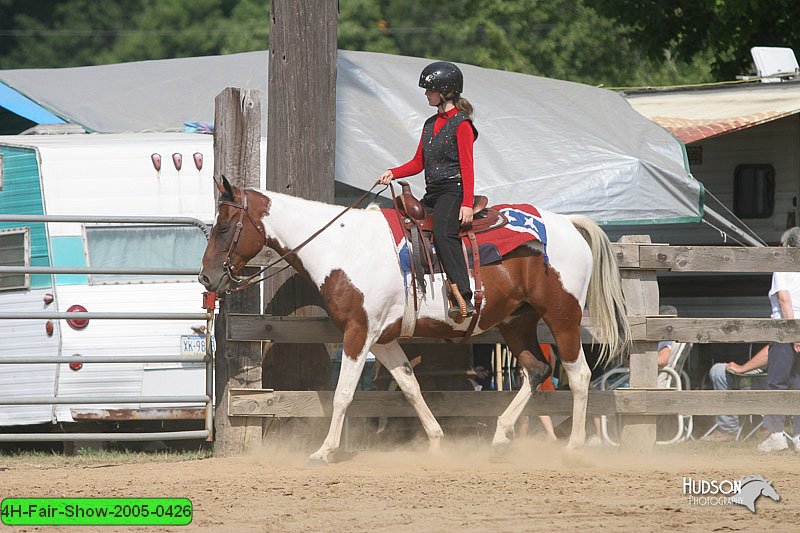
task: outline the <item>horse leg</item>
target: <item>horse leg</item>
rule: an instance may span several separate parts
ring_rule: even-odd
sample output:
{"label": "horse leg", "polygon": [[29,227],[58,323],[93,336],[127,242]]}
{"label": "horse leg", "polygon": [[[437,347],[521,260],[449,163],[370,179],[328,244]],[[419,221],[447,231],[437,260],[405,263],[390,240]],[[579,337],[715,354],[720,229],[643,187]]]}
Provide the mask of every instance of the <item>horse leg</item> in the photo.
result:
{"label": "horse leg", "polygon": [[519,391],[504,412],[498,417],[496,430],[492,443],[492,453],[496,456],[502,455],[508,448],[510,444],[510,436],[516,423],[530,398],[533,390],[549,376],[551,370],[548,364],[544,362],[544,357],[539,346],[536,326],[540,317],[534,313],[527,313],[508,322],[499,324],[498,328],[515,356],[523,367],[524,379]]}
{"label": "horse leg", "polygon": [[367,354],[369,353],[372,342],[366,342],[360,352],[354,358],[348,354],[348,336],[346,331],[340,372],[333,400],[333,412],[329,431],[321,447],[310,456],[310,461],[317,463],[330,463],[340,444],[340,439],[346,411],[352,401],[354,393],[365,364]]}
{"label": "horse leg", "polygon": [[580,339],[580,326],[581,312],[577,304],[574,313],[566,312],[561,308],[557,317],[545,313],[543,318],[552,332],[559,350],[559,356],[568,378],[573,400],[573,419],[571,435],[567,445],[568,450],[584,446],[586,435],[585,427],[589,385],[591,377],[591,372],[585,358]]}
{"label": "horse leg", "polygon": [[406,355],[396,340],[384,345],[377,344],[373,346],[372,351],[381,364],[389,371],[409,402],[415,410],[422,424],[428,438],[431,451],[439,451],[443,432],[440,426],[422,397],[419,385]]}

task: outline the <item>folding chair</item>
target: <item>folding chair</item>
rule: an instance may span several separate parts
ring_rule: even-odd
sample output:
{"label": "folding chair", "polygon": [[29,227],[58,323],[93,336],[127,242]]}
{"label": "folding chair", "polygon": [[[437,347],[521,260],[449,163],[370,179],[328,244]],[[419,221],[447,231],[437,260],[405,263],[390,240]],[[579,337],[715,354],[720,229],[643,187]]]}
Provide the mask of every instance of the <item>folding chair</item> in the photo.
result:
{"label": "folding chair", "polygon": [[[730,389],[737,390],[766,390],[768,387],[768,373],[762,369],[757,369],[744,373],[739,373],[726,369],[727,378],[730,382]],[[753,436],[763,425],[763,415],[747,415],[751,427],[747,433],[743,436],[745,426],[740,423],[740,428],[735,440],[743,442]],[[711,434],[720,426],[716,422],[713,426],[703,434],[701,438]],[[754,422],[757,418],[758,422]],[[740,422],[742,417],[740,415]]]}
{"label": "folding chair", "polygon": [[[687,373],[683,369],[693,346],[693,343],[674,343],[667,365],[659,370],[657,381],[658,388],[677,390],[690,389],[690,380]],[[598,379],[600,390],[611,390],[625,386],[630,372],[629,368],[619,367],[609,370]],[[656,441],[657,444],[663,445],[681,442],[688,439],[691,435],[693,428],[692,415],[677,415],[677,428],[675,436],[668,440]],[[601,416],[601,427],[603,439],[610,444],[616,446],[620,445],[609,436],[607,416]]]}

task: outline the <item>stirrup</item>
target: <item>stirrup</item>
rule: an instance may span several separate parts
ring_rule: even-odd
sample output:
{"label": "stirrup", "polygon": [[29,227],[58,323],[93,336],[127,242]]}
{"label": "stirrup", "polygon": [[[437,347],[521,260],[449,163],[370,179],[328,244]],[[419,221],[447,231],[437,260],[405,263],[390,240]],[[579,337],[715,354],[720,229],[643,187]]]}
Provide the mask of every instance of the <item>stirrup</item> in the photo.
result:
{"label": "stirrup", "polygon": [[448,309],[448,316],[459,324],[465,319],[475,315],[476,311],[471,301],[465,301],[456,284],[451,282],[449,285],[455,304]]}

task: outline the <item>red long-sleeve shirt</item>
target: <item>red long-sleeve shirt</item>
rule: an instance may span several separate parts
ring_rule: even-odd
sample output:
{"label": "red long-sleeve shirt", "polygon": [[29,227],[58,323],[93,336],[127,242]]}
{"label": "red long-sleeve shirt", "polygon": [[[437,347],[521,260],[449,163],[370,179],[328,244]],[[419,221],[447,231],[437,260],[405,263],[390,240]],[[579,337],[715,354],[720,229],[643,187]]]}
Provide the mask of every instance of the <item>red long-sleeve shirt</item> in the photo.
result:
{"label": "red long-sleeve shirt", "polygon": [[[471,124],[465,120],[459,124],[456,130],[456,134],[463,190],[462,206],[472,207],[474,199],[474,168],[473,147],[475,136]],[[410,161],[391,170],[395,179],[416,175],[424,169],[424,161],[421,136],[415,155]],[[444,113],[439,113],[434,123],[433,134],[438,133],[445,123],[459,111],[456,107]]]}

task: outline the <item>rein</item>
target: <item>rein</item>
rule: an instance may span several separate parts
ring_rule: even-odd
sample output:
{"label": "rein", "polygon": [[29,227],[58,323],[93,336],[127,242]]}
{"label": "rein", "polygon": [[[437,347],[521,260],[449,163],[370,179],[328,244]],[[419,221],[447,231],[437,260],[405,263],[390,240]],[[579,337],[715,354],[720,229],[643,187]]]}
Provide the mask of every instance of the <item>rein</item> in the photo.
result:
{"label": "rein", "polygon": [[[223,263],[223,268],[229,278],[236,286],[225,291],[226,294],[241,291],[277,275],[290,267],[289,264],[274,272],[261,276],[266,271],[291,255],[296,253],[304,247],[346,213],[360,204],[380,183],[375,182],[372,187],[322,227],[297,246],[280,257],[274,260],[249,277],[240,279],[232,270],[230,264],[230,258],[240,237],[245,215],[254,225],[259,233],[264,234],[266,246],[266,236],[261,226],[255,222],[247,212],[247,197],[246,190],[242,191],[243,201],[241,205],[233,202],[221,201],[220,204],[228,205],[241,211],[234,236],[228,251],[228,255]],[[384,190],[375,193],[376,198]]]}

